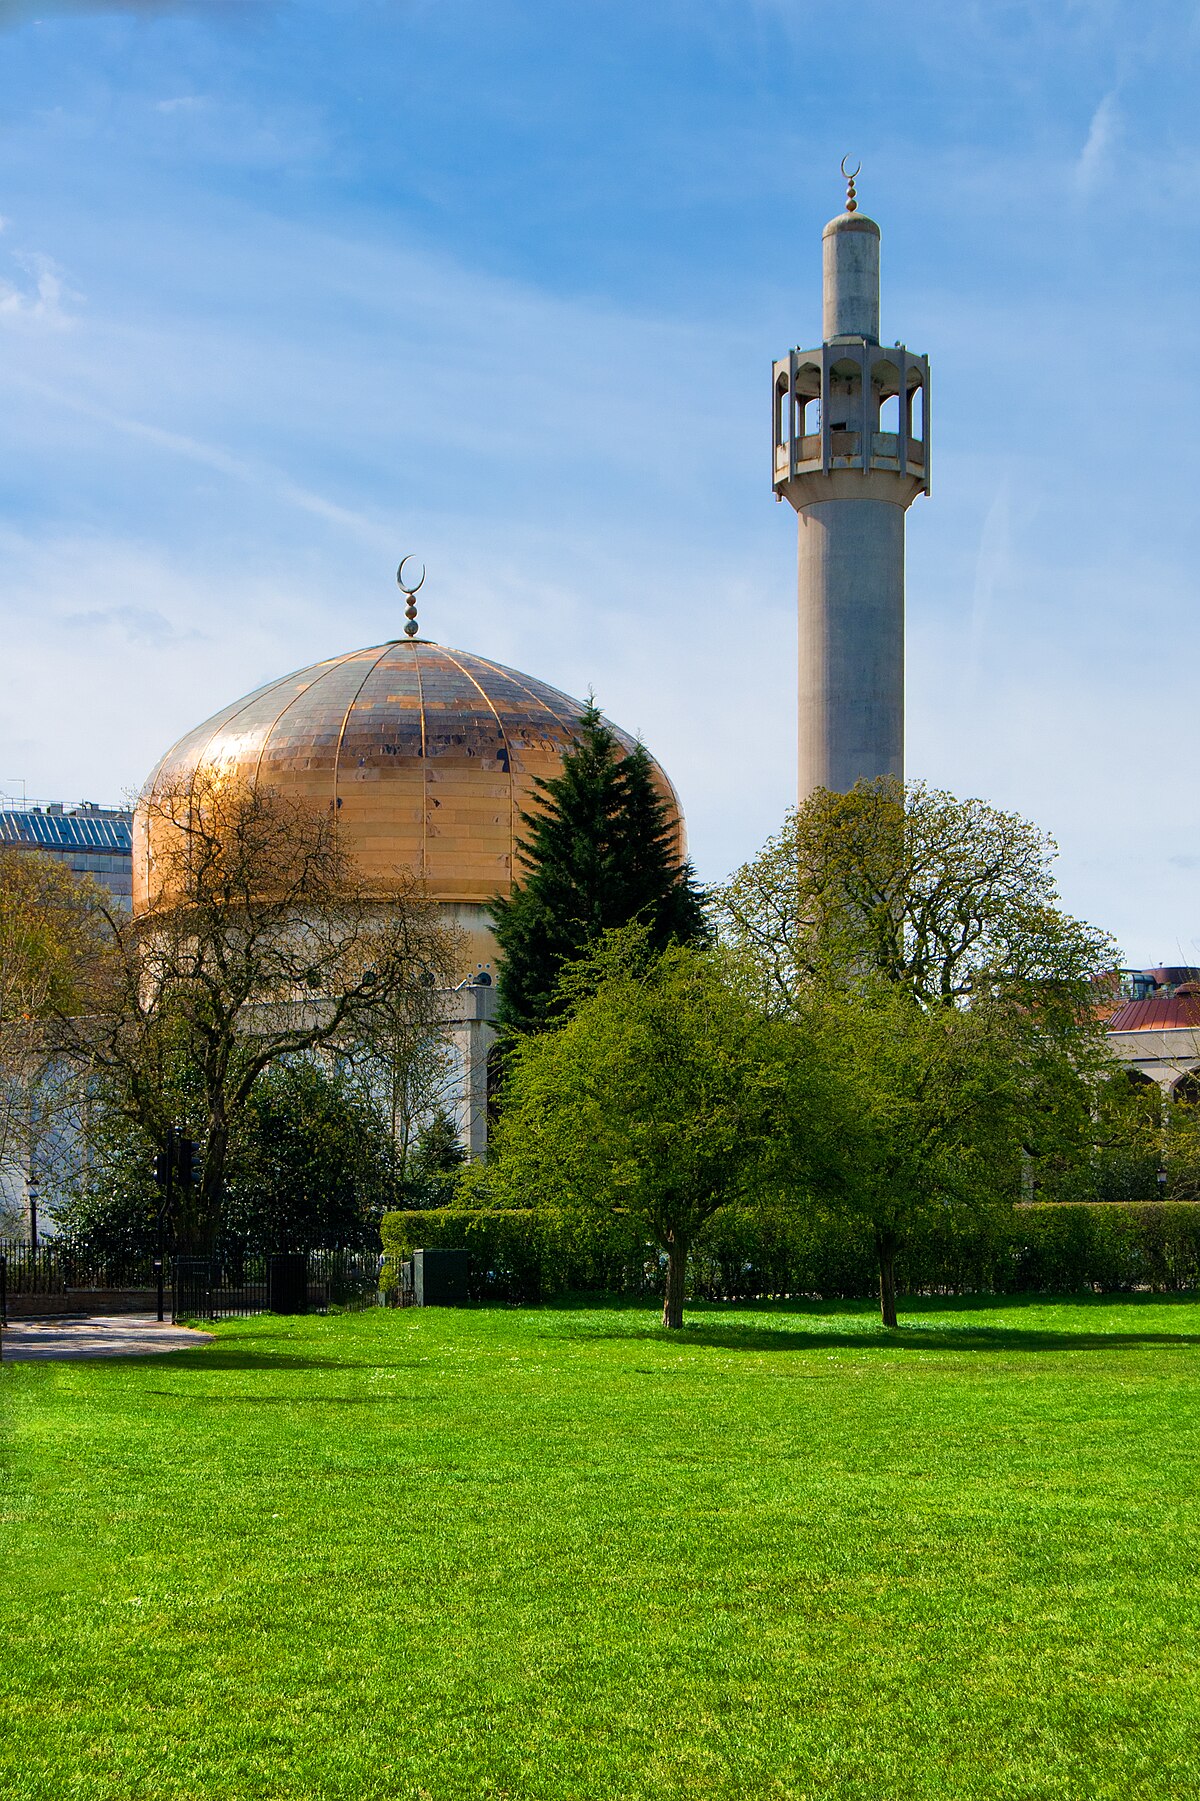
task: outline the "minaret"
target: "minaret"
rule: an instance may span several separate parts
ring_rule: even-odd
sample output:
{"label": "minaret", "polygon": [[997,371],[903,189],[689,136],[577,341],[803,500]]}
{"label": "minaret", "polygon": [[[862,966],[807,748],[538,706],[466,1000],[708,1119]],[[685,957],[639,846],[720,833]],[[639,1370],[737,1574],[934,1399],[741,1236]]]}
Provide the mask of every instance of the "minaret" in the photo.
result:
{"label": "minaret", "polygon": [[826,224],[823,235],[823,344],[815,350],[795,350],[773,365],[773,484],[777,499],[786,498],[798,513],[799,534],[799,801],[821,787],[844,793],[859,779],[904,774],[904,517],[916,494],[929,491],[929,371],[927,359],[879,342],[879,227],[857,211],[854,175],[850,176],[846,211]]}

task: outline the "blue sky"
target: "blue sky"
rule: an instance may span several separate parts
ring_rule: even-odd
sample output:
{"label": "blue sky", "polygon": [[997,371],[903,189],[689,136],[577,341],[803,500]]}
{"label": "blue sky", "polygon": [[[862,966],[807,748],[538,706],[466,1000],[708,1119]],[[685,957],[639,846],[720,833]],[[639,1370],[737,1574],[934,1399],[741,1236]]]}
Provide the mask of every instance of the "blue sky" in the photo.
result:
{"label": "blue sky", "polygon": [[1140,14],[1114,3],[803,4],[801,0],[488,0],[193,0],[192,5],[0,3],[0,789],[109,800],[138,785],[167,742],[241,692],[312,659],[399,634],[395,563],[410,549],[428,563],[422,629],[584,693],[649,742],[680,788],[700,875],[713,880],[750,854],[782,817],[794,787],[794,515],[771,501],[767,447],[771,358],[819,336],[820,226],[840,205],[839,158],[861,157],[860,199],[883,229],[883,330],[933,359],[933,495],[909,513],[908,772],[1025,812],[1057,836],[1066,903],[1115,932],[1133,962],[1200,960],[1200,802],[1195,781],[1200,569],[1198,8],[1167,0]]}

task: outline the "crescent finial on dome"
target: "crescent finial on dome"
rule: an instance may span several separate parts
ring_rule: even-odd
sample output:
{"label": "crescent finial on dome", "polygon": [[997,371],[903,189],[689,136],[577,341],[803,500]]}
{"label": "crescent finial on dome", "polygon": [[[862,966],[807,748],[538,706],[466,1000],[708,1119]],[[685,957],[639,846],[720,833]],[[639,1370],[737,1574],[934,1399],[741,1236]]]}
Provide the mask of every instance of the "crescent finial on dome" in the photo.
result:
{"label": "crescent finial on dome", "polygon": [[418,631],[417,608],[415,597],[422,586],[426,576],[426,567],[422,565],[421,576],[413,586],[404,581],[403,572],[406,562],[413,559],[410,552],[402,558],[397,570],[396,579],[401,591],[406,595],[406,615],[405,634],[410,638],[414,638]]}

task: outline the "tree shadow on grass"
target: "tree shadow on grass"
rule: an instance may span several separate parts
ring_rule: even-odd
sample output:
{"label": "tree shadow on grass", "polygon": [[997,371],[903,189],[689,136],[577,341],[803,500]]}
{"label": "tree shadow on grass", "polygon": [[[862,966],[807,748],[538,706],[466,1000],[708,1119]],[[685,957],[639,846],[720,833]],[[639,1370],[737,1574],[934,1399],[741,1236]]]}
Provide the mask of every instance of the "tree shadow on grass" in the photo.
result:
{"label": "tree shadow on grass", "polygon": [[[900,1306],[900,1324],[894,1330],[882,1327],[875,1304],[865,1301],[774,1301],[743,1303],[692,1303],[684,1328],[673,1332],[651,1322],[610,1330],[590,1323],[579,1332],[556,1335],[581,1340],[652,1342],[677,1346],[753,1352],[799,1352],[826,1349],[849,1349],[864,1352],[1027,1352],[1102,1351],[1137,1347],[1200,1347],[1200,1332],[1125,1329],[1118,1331],[1088,1330],[1086,1314],[1119,1307],[1196,1305],[1195,1294],[1079,1295],[1062,1296],[910,1297]],[[1079,1308],[1080,1324],[1063,1327],[951,1323],[955,1314],[1021,1310],[1036,1307]],[[949,1315],[946,1324],[930,1325],[929,1314]],[[593,1301],[577,1308],[584,1313],[600,1305]],[[834,1323],[839,1315],[849,1316],[845,1327]],[[743,1316],[738,1322],[722,1316],[735,1312]],[[914,1317],[906,1324],[905,1310]]]}
{"label": "tree shadow on grass", "polygon": [[359,1360],[270,1351],[258,1352],[245,1341],[231,1340],[223,1344],[218,1340],[206,1346],[138,1359],[159,1368],[174,1367],[192,1372],[222,1370],[277,1370],[343,1371],[410,1370],[421,1366],[413,1362],[389,1362],[371,1358]]}
{"label": "tree shadow on grass", "polygon": [[1101,1351],[1144,1346],[1200,1346],[1200,1334],[1153,1332],[1083,1332],[992,1328],[907,1326],[902,1322],[895,1330],[877,1326],[857,1331],[822,1329],[790,1331],[730,1328],[698,1323],[680,1333],[667,1333],[662,1327],[629,1334],[611,1334],[612,1338],[624,1337],[742,1351],[804,1351],[833,1348],[872,1352],[995,1352]]}
{"label": "tree shadow on grass", "polygon": [[322,1406],[343,1407],[414,1405],[422,1398],[411,1394],[361,1395],[294,1393],[283,1395],[198,1392],[190,1389],[149,1389],[144,1392],[151,1396],[185,1403],[188,1407],[203,1405],[269,1407]]}

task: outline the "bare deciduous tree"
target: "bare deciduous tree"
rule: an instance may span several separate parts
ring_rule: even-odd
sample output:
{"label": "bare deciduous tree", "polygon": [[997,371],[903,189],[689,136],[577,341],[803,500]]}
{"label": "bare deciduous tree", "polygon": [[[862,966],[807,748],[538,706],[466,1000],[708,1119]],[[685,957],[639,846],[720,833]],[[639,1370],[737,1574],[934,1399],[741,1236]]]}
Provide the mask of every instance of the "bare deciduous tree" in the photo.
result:
{"label": "bare deciduous tree", "polygon": [[77,877],[64,863],[32,849],[0,848],[0,1171],[19,1172],[17,1188],[34,1168],[43,1146],[79,1097],[75,1073],[57,1058],[53,1016],[78,1008],[97,946],[95,910],[102,894],[89,879]]}
{"label": "bare deciduous tree", "polygon": [[179,1223],[179,1244],[204,1248],[219,1227],[230,1128],[262,1071],[299,1053],[330,1052],[362,1038],[370,1023],[386,1012],[404,1015],[413,1047],[438,1030],[438,991],[449,978],[454,944],[434,909],[401,873],[387,894],[365,884],[339,840],[335,816],[269,789],[211,774],[159,788],[144,805],[143,827],[148,861],[148,907],[133,919],[102,907],[108,944],[96,962],[89,1010],[81,1017],[58,1011],[62,1040],[78,1060],[113,1077],[126,1111],[160,1144],[170,1123],[167,1072],[181,1057],[195,1070],[203,1099],[203,1177]]}

